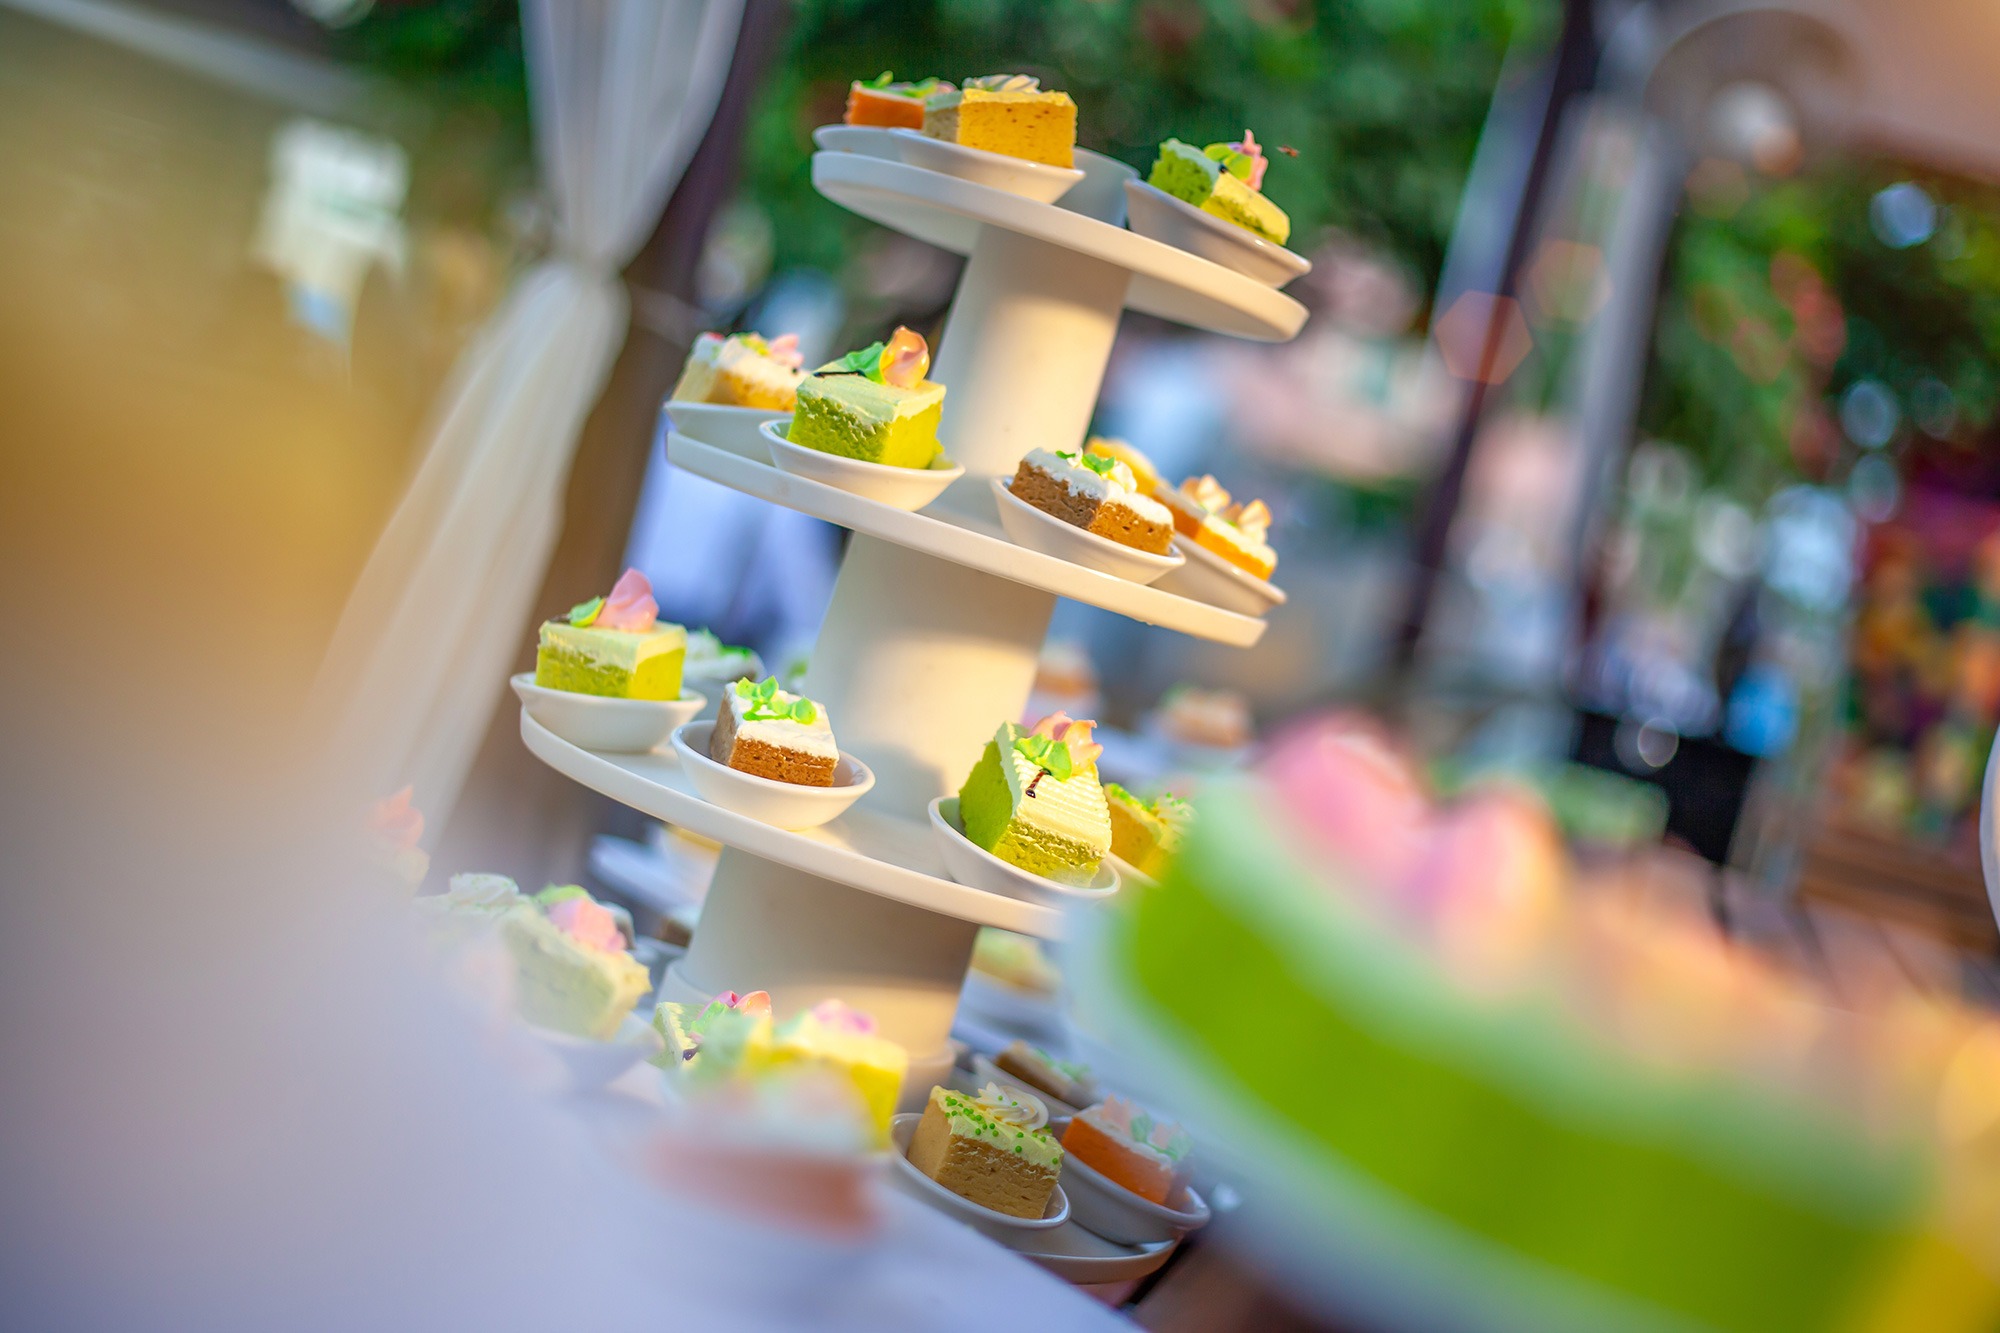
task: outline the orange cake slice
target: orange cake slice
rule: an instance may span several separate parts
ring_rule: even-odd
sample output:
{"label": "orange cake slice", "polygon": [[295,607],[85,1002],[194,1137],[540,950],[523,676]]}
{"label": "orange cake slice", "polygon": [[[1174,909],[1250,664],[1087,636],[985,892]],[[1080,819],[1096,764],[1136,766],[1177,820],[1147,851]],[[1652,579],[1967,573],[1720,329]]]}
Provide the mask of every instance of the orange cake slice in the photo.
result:
{"label": "orange cake slice", "polygon": [[1129,1100],[1113,1096],[1073,1117],[1063,1137],[1063,1148],[1080,1162],[1141,1197],[1166,1207],[1178,1195],[1187,1173],[1191,1139],[1180,1126],[1157,1121]]}
{"label": "orange cake slice", "polygon": [[1176,530],[1209,551],[1260,579],[1269,580],[1274,572],[1278,557],[1266,540],[1272,515],[1261,499],[1239,505],[1211,474],[1185,480],[1177,490],[1161,489],[1154,494],[1170,511]]}
{"label": "orange cake slice", "polygon": [[874,79],[866,81],[855,80],[850,86],[843,119],[845,124],[921,130],[924,124],[925,100],[931,93],[952,91],[952,85],[934,78],[913,82],[892,80],[892,75],[886,71]]}

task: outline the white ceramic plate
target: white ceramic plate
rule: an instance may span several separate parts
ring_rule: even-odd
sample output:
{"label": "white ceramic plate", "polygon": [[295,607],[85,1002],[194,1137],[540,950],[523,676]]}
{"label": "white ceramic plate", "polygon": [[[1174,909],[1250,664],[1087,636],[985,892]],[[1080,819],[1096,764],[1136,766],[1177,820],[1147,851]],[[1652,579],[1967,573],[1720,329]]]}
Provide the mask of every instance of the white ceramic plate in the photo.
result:
{"label": "white ceramic plate", "polygon": [[1124,183],[1139,178],[1139,172],[1124,162],[1078,147],[1074,152],[1075,166],[1083,172],[1083,180],[1061,197],[1059,207],[1097,219],[1115,227],[1125,226],[1128,211]]}
{"label": "white ceramic plate", "polygon": [[1045,203],[1054,203],[1085,177],[1083,170],[1059,168],[1005,154],[965,146],[928,136],[917,130],[898,128],[890,131],[896,138],[904,164],[936,172]]}
{"label": "white ceramic plate", "polygon": [[1308,260],[1240,226],[1196,207],[1136,178],[1125,183],[1129,227],[1135,233],[1202,257],[1276,289],[1312,270]]}
{"label": "white ceramic plate", "polygon": [[1185,557],[1184,563],[1156,582],[1159,588],[1233,612],[1260,617],[1287,601],[1286,592],[1268,580],[1260,579],[1203,547],[1184,534],[1176,532],[1173,547]]}
{"label": "white ceramic plate", "polygon": [[701,403],[680,402],[669,399],[664,406],[676,433],[719,449],[761,460],[766,454],[758,428],[765,422],[783,419],[790,415],[788,411]]}
{"label": "white ceramic plate", "polygon": [[962,885],[1012,897],[1054,905],[1107,898],[1116,892],[1120,883],[1116,872],[1109,865],[1101,864],[1095,876],[1085,885],[1067,884],[1025,871],[972,843],[962,831],[957,796],[934,798],[926,807],[949,875]]}
{"label": "white ceramic plate", "polygon": [[[1070,1192],[1073,1221],[1113,1243],[1135,1246],[1175,1240],[1206,1225],[1212,1216],[1206,1203],[1191,1186],[1184,1187],[1179,1210],[1156,1204],[1119,1185],[1071,1155],[1064,1156],[1063,1179]],[[1068,1126],[1068,1116],[1050,1121],[1050,1130],[1060,1138]]]}
{"label": "white ceramic plate", "polygon": [[1180,1243],[1176,1240],[1134,1248],[1115,1244],[1078,1225],[1073,1218],[1070,1223],[1054,1231],[1027,1233],[1027,1238],[1012,1248],[1029,1260],[1058,1277],[1080,1286],[1096,1286],[1133,1281],[1151,1274],[1162,1267]]}
{"label": "white ceramic plate", "polygon": [[762,423],[759,430],[773,465],[788,473],[842,489],[863,498],[906,511],[918,511],[933,501],[954,481],[964,475],[964,468],[941,457],[928,469],[894,466],[854,459],[792,444],[786,437],[790,418]]}
{"label": "white ceramic plate", "polygon": [[643,753],[652,751],[677,727],[693,718],[706,705],[707,697],[684,684],[679,698],[671,701],[634,700],[590,695],[535,685],[533,672],[511,676],[510,683],[530,717],[559,737],[583,749],[611,753]]}
{"label": "white ceramic plate", "polygon": [[1002,527],[1015,544],[1138,584],[1152,584],[1184,563],[1185,558],[1176,552],[1163,556],[1140,550],[1084,530],[1011,495],[1010,478],[990,478]]}
{"label": "white ceramic plate", "polygon": [[664,1050],[664,1041],[650,1023],[636,1012],[627,1015],[611,1038],[601,1040],[577,1036],[532,1026],[527,1029],[540,1043],[560,1060],[568,1076],[572,1091],[586,1091],[603,1087],[637,1064]]}
{"label": "white ceramic plate", "polygon": [[894,135],[894,127],[849,125],[843,123],[820,126],[814,130],[812,137],[817,148],[829,151],[847,152],[894,161],[902,161],[900,146]]}
{"label": "white ceramic plate", "polygon": [[1070,1205],[1061,1183],[1055,1185],[1042,1219],[1018,1218],[970,1201],[930,1179],[909,1162],[907,1154],[922,1113],[902,1113],[892,1118],[893,1157],[889,1179],[897,1189],[1011,1247],[1017,1242],[1060,1227],[1069,1219]]}
{"label": "white ceramic plate", "polygon": [[836,766],[834,786],[822,788],[778,781],[735,770],[710,758],[708,750],[714,722],[689,722],[672,731],[673,746],[690,781],[703,800],[779,828],[792,831],[816,828],[838,817],[874,785],[874,775],[866,765],[842,749]]}

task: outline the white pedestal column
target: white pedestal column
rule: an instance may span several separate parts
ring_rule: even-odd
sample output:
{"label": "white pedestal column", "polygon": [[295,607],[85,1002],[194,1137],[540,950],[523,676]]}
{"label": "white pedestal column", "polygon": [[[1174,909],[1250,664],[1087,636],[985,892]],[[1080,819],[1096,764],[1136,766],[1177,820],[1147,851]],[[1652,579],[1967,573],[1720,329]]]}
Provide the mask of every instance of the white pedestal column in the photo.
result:
{"label": "white pedestal column", "polygon": [[975,925],[795,871],[734,849],[724,849],[688,955],[672,968],[663,989],[669,998],[698,1003],[723,990],[767,989],[781,1018],[833,997],[873,1016],[883,1034],[909,1050],[912,1068],[904,1088],[905,1109],[914,1109],[950,1065],[949,1032],[977,932]]}
{"label": "white pedestal column", "polygon": [[1085,437],[1131,280],[1129,270],[989,225],[973,248],[941,338],[931,377],[949,387],[940,435],[947,454],[967,470],[946,498],[969,512],[992,512],[987,478],[1012,475],[1021,457],[1034,447],[1076,450]]}
{"label": "white pedestal column", "polygon": [[[851,540],[809,671],[806,692],[826,706],[840,744],[874,769],[877,784],[861,804],[885,815],[920,823],[932,798],[955,792],[1000,723],[1021,716],[1056,599],[1053,595],[858,534]],[[886,1035],[908,1049],[913,1059],[905,1099],[924,1097],[949,1062],[948,1037],[977,929],[973,923],[906,905],[725,849],[688,954],[669,976],[672,997],[698,1001],[723,990],[767,989],[781,1018],[832,996],[873,1015]]]}

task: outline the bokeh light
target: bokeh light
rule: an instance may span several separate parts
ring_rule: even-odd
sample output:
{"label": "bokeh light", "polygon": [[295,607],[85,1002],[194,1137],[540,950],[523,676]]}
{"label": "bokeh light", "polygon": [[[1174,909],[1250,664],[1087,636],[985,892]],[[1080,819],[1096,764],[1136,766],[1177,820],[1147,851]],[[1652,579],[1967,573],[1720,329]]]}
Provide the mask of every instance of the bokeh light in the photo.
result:
{"label": "bokeh light", "polygon": [[1850,440],[1864,448],[1879,449],[1892,439],[1900,422],[1900,409],[1892,391],[1878,380],[1863,379],[1850,386],[1842,396],[1840,414],[1842,428]]}
{"label": "bokeh light", "polygon": [[1505,383],[1533,348],[1533,338],[1518,300],[1485,292],[1466,292],[1437,320],[1433,332],[1448,372],[1458,379],[1493,384]]}
{"label": "bokeh light", "polygon": [[1925,243],[1936,233],[1938,222],[1938,208],[1931,196],[1919,186],[1911,182],[1901,182],[1879,191],[1871,201],[1869,215],[1871,228],[1882,243],[1896,249],[1906,249]]}

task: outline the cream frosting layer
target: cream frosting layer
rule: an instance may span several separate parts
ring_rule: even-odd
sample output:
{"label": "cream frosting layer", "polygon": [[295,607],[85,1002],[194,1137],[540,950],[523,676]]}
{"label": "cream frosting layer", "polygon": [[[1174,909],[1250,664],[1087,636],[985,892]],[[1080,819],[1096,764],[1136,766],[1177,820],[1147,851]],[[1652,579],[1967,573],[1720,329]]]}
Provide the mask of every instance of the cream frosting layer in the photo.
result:
{"label": "cream frosting layer", "polygon": [[977,1099],[934,1085],[929,1099],[945,1116],[954,1135],[983,1141],[999,1150],[1017,1154],[1029,1163],[1045,1169],[1056,1169],[1065,1154],[1062,1147],[1045,1128],[1026,1129],[995,1116]]}
{"label": "cream frosting layer", "polygon": [[[839,753],[826,708],[815,702],[813,722],[803,723],[789,718],[746,720],[744,715],[754,702],[736,687],[724,691],[723,706],[728,708],[739,740],[748,739],[777,747],[837,760]],[[778,689],[771,700],[775,709],[786,709],[804,696]]]}
{"label": "cream frosting layer", "polygon": [[550,620],[541,625],[540,640],[543,646],[558,646],[630,672],[643,662],[661,654],[685,649],[688,637],[684,628],[673,623],[656,623],[652,630],[641,632],[572,625],[563,620]]}

